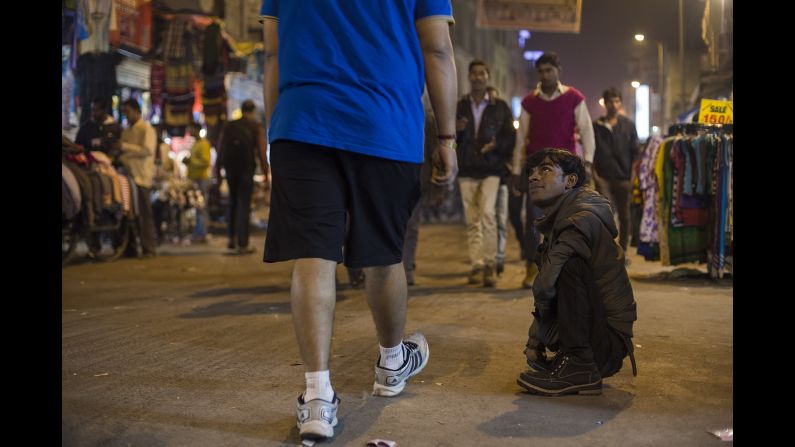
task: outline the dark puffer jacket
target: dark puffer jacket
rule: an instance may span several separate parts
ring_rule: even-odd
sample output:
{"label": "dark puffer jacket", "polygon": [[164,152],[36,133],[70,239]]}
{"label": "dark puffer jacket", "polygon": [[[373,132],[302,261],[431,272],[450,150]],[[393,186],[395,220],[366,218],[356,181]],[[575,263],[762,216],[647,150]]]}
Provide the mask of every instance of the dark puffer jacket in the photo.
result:
{"label": "dark puffer jacket", "polygon": [[[624,252],[614,240],[618,233],[608,200],[590,188],[581,187],[570,190],[564,194],[546,216],[536,220],[537,228],[544,234],[545,240],[538,258],[539,272],[533,285],[535,305],[543,313],[549,309],[551,300],[556,294],[556,283],[566,261],[573,256],[578,256],[585,260],[592,270],[595,282],[606,309],[608,324],[613,328],[627,337],[633,337],[633,323],[637,318],[636,305],[633,292],[625,266]],[[530,332],[530,339],[540,340],[533,321]]]}

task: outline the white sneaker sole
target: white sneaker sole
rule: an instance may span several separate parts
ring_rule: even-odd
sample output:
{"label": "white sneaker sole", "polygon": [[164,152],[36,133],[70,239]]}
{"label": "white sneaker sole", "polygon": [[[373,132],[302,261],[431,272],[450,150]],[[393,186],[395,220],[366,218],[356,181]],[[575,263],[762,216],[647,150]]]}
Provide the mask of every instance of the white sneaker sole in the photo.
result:
{"label": "white sneaker sole", "polygon": [[399,383],[393,386],[383,385],[375,381],[373,387],[373,395],[383,397],[393,397],[399,395],[404,389],[408,379],[420,373],[428,363],[430,355],[430,351],[426,341],[427,353],[421,365],[411,374],[405,379]]}
{"label": "white sneaker sole", "polygon": [[337,419],[334,419],[333,423],[329,424],[324,421],[312,420],[314,421],[308,421],[299,427],[300,438],[316,439],[334,437],[334,428],[337,424]]}

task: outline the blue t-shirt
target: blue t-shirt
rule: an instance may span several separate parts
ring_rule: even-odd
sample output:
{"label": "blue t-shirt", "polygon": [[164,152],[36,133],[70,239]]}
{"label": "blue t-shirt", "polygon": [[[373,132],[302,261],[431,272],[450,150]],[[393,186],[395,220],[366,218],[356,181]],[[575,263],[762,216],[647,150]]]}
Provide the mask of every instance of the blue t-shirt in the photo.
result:
{"label": "blue t-shirt", "polygon": [[278,20],[279,54],[279,97],[270,123],[268,137],[269,142],[285,139],[326,146],[393,160],[421,163],[423,159],[424,112],[421,100],[425,82],[423,58],[415,26],[416,21],[440,19],[453,22],[451,0],[264,0],[261,9],[261,20]]}

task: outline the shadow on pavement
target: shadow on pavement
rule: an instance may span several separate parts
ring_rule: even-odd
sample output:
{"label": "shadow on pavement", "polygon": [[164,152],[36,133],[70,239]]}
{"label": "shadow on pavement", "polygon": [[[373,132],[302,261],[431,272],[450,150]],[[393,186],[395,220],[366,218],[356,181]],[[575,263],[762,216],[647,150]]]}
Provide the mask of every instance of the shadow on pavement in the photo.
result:
{"label": "shadow on pavement", "polygon": [[[384,408],[394,401],[387,399],[366,395],[361,399],[341,398],[338,416],[338,424],[334,429],[335,437],[318,442],[314,445],[349,445],[363,433],[367,433],[374,422],[378,420]],[[291,418],[292,426],[287,435],[281,442],[289,446],[301,445],[301,440],[298,429],[295,425],[295,419]],[[406,397],[411,395],[405,392]]]}
{"label": "shadow on pavement", "polygon": [[699,270],[686,268],[677,268],[670,271],[655,272],[646,274],[633,272],[629,274],[631,280],[640,282],[657,283],[672,283],[708,287],[722,287],[729,288],[733,287],[733,280],[731,275],[726,275],[721,279],[712,279],[709,274]]}
{"label": "shadow on pavement", "polygon": [[620,413],[631,406],[634,394],[605,385],[601,396],[577,396],[547,397],[524,393],[517,394],[518,399],[514,402],[519,409],[504,414],[492,420],[479,425],[477,430],[498,438],[515,437],[557,438],[578,436],[606,425]]}
{"label": "shadow on pavement", "polygon": [[[206,318],[223,316],[228,315],[236,315],[240,316],[251,315],[276,314],[289,314],[291,310],[290,302],[254,302],[250,303],[243,300],[227,301],[213,304],[192,309],[190,313],[184,313],[178,316],[181,318]],[[341,302],[346,300],[350,297],[338,293],[337,298],[337,302]]]}
{"label": "shadow on pavement", "polygon": [[195,308],[189,313],[179,315],[180,318],[206,318],[223,316],[228,315],[250,315],[273,314],[285,314],[290,313],[290,302],[284,302],[271,303],[263,302],[247,303],[242,299],[237,301],[228,301]]}
{"label": "shadow on pavement", "polygon": [[287,292],[290,290],[289,285],[283,286],[272,286],[240,287],[231,287],[197,291],[188,296],[200,298],[211,297],[218,297],[227,295],[250,294],[265,294]]}
{"label": "shadow on pavement", "polygon": [[510,289],[488,288],[480,286],[463,285],[440,287],[430,287],[419,285],[410,287],[408,295],[409,299],[413,298],[433,295],[480,294],[487,294],[494,298],[501,299],[507,299],[522,298],[530,295],[530,291],[522,289]]}

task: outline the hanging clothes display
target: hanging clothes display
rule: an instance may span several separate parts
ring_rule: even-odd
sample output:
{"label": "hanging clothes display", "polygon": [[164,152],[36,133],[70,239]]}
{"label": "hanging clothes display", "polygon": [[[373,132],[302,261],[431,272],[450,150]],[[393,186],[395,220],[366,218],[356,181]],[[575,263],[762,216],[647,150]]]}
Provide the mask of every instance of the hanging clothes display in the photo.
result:
{"label": "hanging clothes display", "polygon": [[226,121],[226,110],[227,98],[224,83],[224,73],[213,75],[205,75],[202,97],[203,110],[207,126],[212,127],[217,125],[222,122]]}
{"label": "hanging clothes display", "polygon": [[188,29],[189,22],[181,17],[176,17],[168,25],[164,41],[165,49],[165,82],[164,109],[164,122],[169,129],[177,129],[174,134],[181,134],[190,121],[192,107],[195,97],[193,87],[194,76],[192,63],[187,58],[189,53],[187,47],[190,43],[191,38]]}
{"label": "hanging clothes display", "polygon": [[722,277],[725,272],[731,270],[733,258],[733,210],[732,195],[733,185],[732,172],[733,142],[731,126],[722,127],[690,124],[672,128],[670,133],[678,133],[665,139],[653,137],[648,141],[641,158],[638,177],[643,209],[639,233],[638,253],[648,260],[658,260],[664,265],[677,265],[687,263],[707,263],[711,277]]}
{"label": "hanging clothes display", "polygon": [[657,207],[657,198],[659,194],[659,189],[655,172],[656,161],[663,142],[661,138],[656,136],[650,138],[642,154],[638,177],[643,209],[639,233],[638,254],[642,256],[647,260],[655,261],[659,260],[659,235]]}
{"label": "hanging clothes display", "polygon": [[150,96],[151,106],[150,116],[146,117],[150,123],[153,115],[161,116],[165,87],[165,66],[162,61],[154,60],[152,62],[150,73]]}
{"label": "hanging clothes display", "polygon": [[78,7],[82,14],[82,25],[87,33],[81,33],[77,36],[80,43],[80,54],[84,54],[94,52],[104,53],[110,51],[110,44],[109,33],[112,25],[116,21],[114,4],[113,0],[80,0]]}
{"label": "hanging clothes display", "polygon": [[205,28],[203,42],[203,59],[202,72],[204,76],[204,83],[202,95],[202,103],[205,122],[210,129],[226,121],[226,106],[227,100],[224,82],[225,67],[222,63],[222,54],[224,47],[224,43],[220,24],[213,22]]}
{"label": "hanging clothes display", "polygon": [[[91,101],[96,98],[100,98],[110,102],[110,98],[114,95],[118,88],[116,72],[116,66],[123,57],[117,53],[87,53],[79,56],[75,74],[77,90],[74,95],[79,98],[81,111],[79,120],[81,126],[90,119],[91,111]],[[111,113],[110,106],[107,111]]]}

